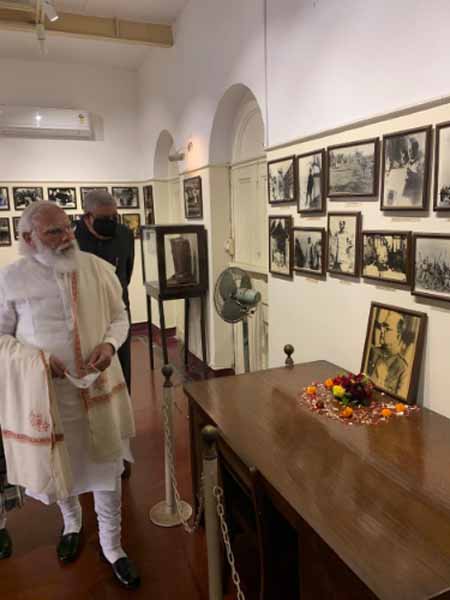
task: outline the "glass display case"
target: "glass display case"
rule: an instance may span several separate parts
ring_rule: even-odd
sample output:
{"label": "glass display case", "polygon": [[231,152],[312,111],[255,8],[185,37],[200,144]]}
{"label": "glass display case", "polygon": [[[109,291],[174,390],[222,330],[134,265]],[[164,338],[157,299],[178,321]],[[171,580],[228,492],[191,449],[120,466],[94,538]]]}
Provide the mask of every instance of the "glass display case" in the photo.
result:
{"label": "glass display case", "polygon": [[150,295],[166,298],[196,296],[207,291],[208,285],[208,268],[206,231],[203,225],[178,224],[180,225],[148,225],[142,227],[142,261],[144,282]]}

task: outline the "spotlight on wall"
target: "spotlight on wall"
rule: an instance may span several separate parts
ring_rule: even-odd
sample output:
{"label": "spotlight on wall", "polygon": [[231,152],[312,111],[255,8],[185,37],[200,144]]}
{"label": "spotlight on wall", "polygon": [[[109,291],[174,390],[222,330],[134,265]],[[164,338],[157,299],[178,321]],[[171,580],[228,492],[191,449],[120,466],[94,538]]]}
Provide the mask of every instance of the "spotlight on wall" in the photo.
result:
{"label": "spotlight on wall", "polygon": [[174,152],[169,154],[169,161],[173,162],[177,162],[182,161],[185,159],[185,152],[181,150],[178,150]]}
{"label": "spotlight on wall", "polygon": [[55,7],[54,0],[42,0],[42,8],[44,13],[51,22],[56,22],[59,18],[59,16],[57,12]]}

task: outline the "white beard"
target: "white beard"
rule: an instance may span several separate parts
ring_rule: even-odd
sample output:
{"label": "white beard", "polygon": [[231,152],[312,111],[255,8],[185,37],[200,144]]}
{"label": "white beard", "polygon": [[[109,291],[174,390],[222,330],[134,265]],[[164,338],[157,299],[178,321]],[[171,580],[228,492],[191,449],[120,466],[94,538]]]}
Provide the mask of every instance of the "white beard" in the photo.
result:
{"label": "white beard", "polygon": [[63,247],[53,250],[42,243],[33,231],[32,236],[33,243],[36,249],[34,257],[42,263],[60,273],[69,273],[77,270],[79,250],[79,247],[76,240],[71,241],[70,243]]}

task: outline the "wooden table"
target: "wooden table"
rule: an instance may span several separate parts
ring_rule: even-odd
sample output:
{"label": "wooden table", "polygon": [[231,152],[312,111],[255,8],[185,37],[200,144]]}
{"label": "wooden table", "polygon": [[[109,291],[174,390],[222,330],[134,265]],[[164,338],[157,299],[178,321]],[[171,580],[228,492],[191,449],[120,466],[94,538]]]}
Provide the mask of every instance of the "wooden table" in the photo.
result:
{"label": "wooden table", "polygon": [[[266,491],[273,503],[299,533],[300,563],[300,597],[317,600],[335,598],[350,599],[375,598],[398,600],[450,598],[450,554],[450,420],[426,409],[405,417],[393,417],[389,422],[374,426],[344,424],[313,413],[299,404],[297,396],[302,388],[314,381],[322,381],[343,371],[325,360],[293,366],[187,384],[184,388],[190,402],[194,479],[198,478],[199,429],[206,421],[215,424],[232,450],[248,464],[256,467],[262,474]],[[318,547],[314,537],[321,540],[323,547]]]}

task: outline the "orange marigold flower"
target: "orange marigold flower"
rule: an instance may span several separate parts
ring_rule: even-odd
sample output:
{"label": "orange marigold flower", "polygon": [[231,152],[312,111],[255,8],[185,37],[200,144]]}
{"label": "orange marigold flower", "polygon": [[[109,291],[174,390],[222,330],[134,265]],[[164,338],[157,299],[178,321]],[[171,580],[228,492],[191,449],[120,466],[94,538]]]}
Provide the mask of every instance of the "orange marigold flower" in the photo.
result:
{"label": "orange marigold flower", "polygon": [[331,389],[333,387],[334,383],[333,379],[332,378],[328,378],[324,383],[324,384],[327,389]]}
{"label": "orange marigold flower", "polygon": [[351,417],[353,413],[353,409],[350,407],[346,407],[340,412],[340,416],[345,418],[349,418]]}
{"label": "orange marigold flower", "polygon": [[398,403],[395,405],[395,409],[397,413],[400,413],[405,411],[406,407],[403,403]]}
{"label": "orange marigold flower", "polygon": [[310,395],[315,395],[317,391],[317,390],[316,386],[315,386],[311,385],[313,386],[308,386],[306,389],[306,393]]}
{"label": "orange marigold flower", "polygon": [[383,410],[382,408],[381,415],[384,417],[390,417],[392,415],[392,411],[390,409],[386,408],[384,408]]}

